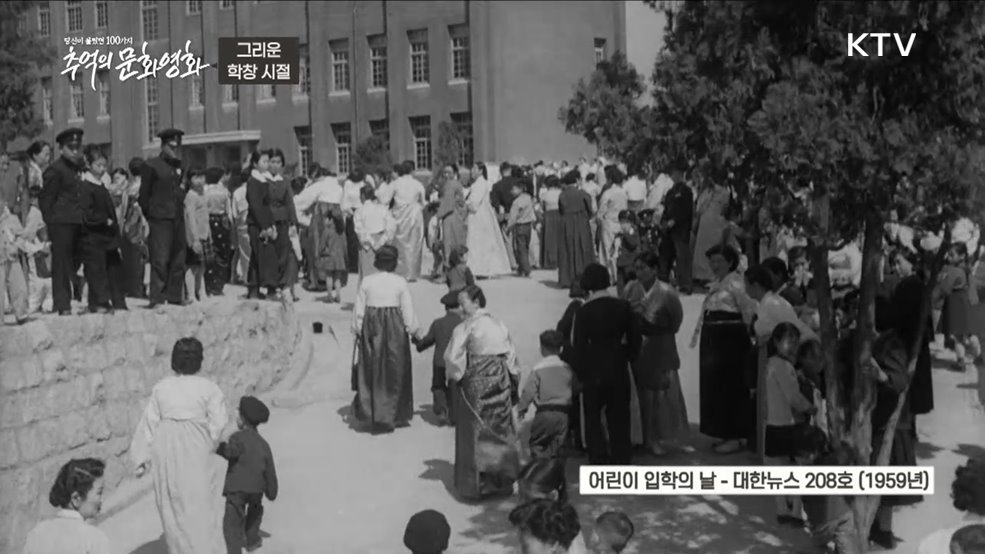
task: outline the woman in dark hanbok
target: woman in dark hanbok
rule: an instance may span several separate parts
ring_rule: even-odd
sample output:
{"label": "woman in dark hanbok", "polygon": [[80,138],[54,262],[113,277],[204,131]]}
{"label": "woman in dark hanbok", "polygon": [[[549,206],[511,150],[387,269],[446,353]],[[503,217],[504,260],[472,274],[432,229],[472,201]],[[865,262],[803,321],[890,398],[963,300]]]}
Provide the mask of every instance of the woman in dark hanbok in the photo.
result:
{"label": "woman in dark hanbok", "polygon": [[579,176],[576,169],[565,175],[563,181],[565,185],[558,199],[558,206],[560,217],[560,244],[558,248],[558,285],[563,288],[569,288],[573,283],[576,276],[581,274],[585,267],[594,261],[594,246],[590,223],[593,202],[590,196],[577,186]]}

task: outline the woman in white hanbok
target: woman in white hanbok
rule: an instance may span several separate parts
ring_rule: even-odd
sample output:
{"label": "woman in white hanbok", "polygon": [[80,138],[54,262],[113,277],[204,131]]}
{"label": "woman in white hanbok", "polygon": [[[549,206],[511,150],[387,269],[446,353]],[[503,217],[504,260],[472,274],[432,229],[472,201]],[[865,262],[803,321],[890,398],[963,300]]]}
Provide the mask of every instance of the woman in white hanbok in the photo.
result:
{"label": "woman in white hanbok", "polygon": [[475,163],[471,169],[472,183],[467,192],[468,223],[467,246],[469,253],[469,266],[475,276],[487,277],[512,274],[507,248],[494,211],[490,202],[491,183],[488,178],[488,171],[484,163]]}
{"label": "woman in white hanbok", "polygon": [[221,477],[214,452],[228,420],[224,394],[214,382],[197,374],[202,365],[203,349],[201,342],[194,338],[182,338],[175,343],[172,354],[172,368],[175,374],[160,381],[153,387],[150,399],[136,430],[129,449],[138,477],[150,471],[152,475],[155,497],[169,554],[224,554],[226,550],[222,529]]}

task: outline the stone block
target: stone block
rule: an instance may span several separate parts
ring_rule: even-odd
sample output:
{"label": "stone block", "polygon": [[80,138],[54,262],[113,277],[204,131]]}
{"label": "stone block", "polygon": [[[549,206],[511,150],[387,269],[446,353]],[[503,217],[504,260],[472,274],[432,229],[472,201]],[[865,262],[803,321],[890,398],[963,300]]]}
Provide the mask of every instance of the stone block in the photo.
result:
{"label": "stone block", "polygon": [[[100,371],[108,366],[106,345],[102,339],[98,339],[87,346],[84,350],[84,361],[81,367],[84,373],[91,373]],[[94,314],[98,316],[103,314]]]}
{"label": "stone block", "polygon": [[44,420],[20,427],[16,430],[16,442],[20,455],[22,463],[30,464],[43,459],[52,454],[59,452],[62,440],[60,436],[61,432],[56,423],[57,420]]}
{"label": "stone block", "polygon": [[55,384],[43,391],[43,399],[36,408],[32,406],[27,410],[29,415],[28,422],[35,421],[69,413],[88,407],[92,401],[92,385],[87,377],[78,377],[70,381]]}
{"label": "stone block", "polygon": [[43,381],[43,373],[38,359],[34,355],[25,357],[13,357],[0,360],[0,394],[38,386]]}
{"label": "stone block", "polygon": [[102,401],[105,397],[105,383],[102,373],[94,373],[87,377],[88,391],[88,400],[87,405],[92,405]]}
{"label": "stone block", "polygon": [[106,367],[110,367],[127,362],[127,340],[123,333],[115,335],[110,339],[105,342]]}
{"label": "stone block", "polygon": [[54,340],[51,332],[45,321],[41,320],[33,320],[22,327],[30,340],[30,347],[32,352],[39,352],[51,348],[54,344]]}
{"label": "stone block", "polygon": [[76,318],[82,323],[82,340],[86,343],[90,344],[103,339],[106,335],[107,320],[113,316],[105,314],[86,314]]}
{"label": "stone block", "polygon": [[20,454],[16,439],[16,432],[12,429],[8,430],[0,431],[0,460],[0,471],[6,470],[18,464],[20,460]]}
{"label": "stone block", "polygon": [[67,380],[73,375],[69,368],[62,350],[58,349],[52,349],[40,353],[39,356],[42,368],[44,381],[46,382]]}
{"label": "stone block", "polygon": [[20,426],[25,423],[25,415],[24,410],[26,391],[22,391],[14,393],[4,393],[0,405],[0,429],[8,429]]}
{"label": "stone block", "polygon": [[105,441],[110,439],[112,435],[110,421],[112,415],[107,411],[105,402],[94,406],[88,409],[83,412],[87,425],[87,429],[90,439],[97,441]]}

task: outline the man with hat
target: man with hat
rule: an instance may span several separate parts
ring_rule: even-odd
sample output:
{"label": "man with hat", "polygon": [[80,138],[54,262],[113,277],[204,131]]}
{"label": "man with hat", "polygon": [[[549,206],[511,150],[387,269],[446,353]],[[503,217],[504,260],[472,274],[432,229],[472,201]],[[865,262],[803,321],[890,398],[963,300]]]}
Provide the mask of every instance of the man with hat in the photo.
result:
{"label": "man with hat", "polygon": [[81,203],[82,181],[81,176],[85,168],[84,159],[81,150],[83,130],[78,128],[69,128],[56,135],[56,142],[59,146],[61,156],[43,172],[43,187],[39,196],[39,205],[50,240],[53,309],[61,315],[71,315],[71,308],[73,277],[77,272],[80,264],[80,241],[82,233],[83,213]]}
{"label": "man with hat", "polygon": [[462,291],[453,289],[441,298],[441,302],[445,307],[446,313],[432,322],[426,334],[420,338],[412,338],[418,352],[423,352],[434,345],[432,380],[433,411],[440,424],[453,424],[454,420],[449,384],[446,377],[446,366],[444,358],[444,354],[451,340],[455,327],[464,320],[459,307],[458,295]]}
{"label": "man with hat", "polygon": [[179,153],[183,131],[176,129],[167,129],[157,134],[161,141],[161,154],[148,160],[142,169],[138,202],[149,225],[148,250],[151,268],[149,295],[151,308],[166,302],[178,305],[184,304],[184,285],[186,242],[184,223],[184,191],[182,187],[183,175]]}

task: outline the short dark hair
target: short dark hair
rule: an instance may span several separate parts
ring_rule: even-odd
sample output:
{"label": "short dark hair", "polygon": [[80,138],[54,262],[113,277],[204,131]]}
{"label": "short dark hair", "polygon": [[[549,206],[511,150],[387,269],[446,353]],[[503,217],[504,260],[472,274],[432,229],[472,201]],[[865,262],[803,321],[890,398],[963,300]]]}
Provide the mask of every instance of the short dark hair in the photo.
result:
{"label": "short dark hair", "polygon": [[471,285],[462,290],[462,292],[466,293],[467,297],[472,301],[477,303],[480,308],[485,308],[487,304],[486,297],[483,290],[478,285]]}
{"label": "short dark hair", "polygon": [[515,508],[509,515],[509,520],[512,525],[522,532],[531,535],[538,540],[548,545],[559,545],[565,549],[570,548],[571,544],[581,531],[578,515],[574,508],[565,502],[545,500],[535,500]]}
{"label": "short dark hair", "polygon": [[626,177],[624,173],[615,165],[609,165],[604,168],[604,174],[608,182],[615,184],[619,184],[623,182]]}
{"label": "short dark hair", "polygon": [[642,252],[637,256],[635,260],[645,265],[650,268],[658,268],[660,263],[659,256],[654,252],[650,250],[647,250]]}
{"label": "short dark hair", "polygon": [[86,145],[83,151],[84,157],[87,163],[91,164],[100,159],[107,160],[107,156],[100,146],[96,144],[91,143]]}
{"label": "short dark hair", "polygon": [[143,168],[146,163],[143,158],[137,157],[132,158],[128,164],[128,169],[131,176],[135,177],[141,174]]}
{"label": "short dark hair", "polygon": [[205,170],[206,184],[218,184],[221,180],[225,173],[225,172],[222,168],[213,166]]}
{"label": "short dark hair", "polygon": [[955,472],[955,477],[951,487],[951,495],[954,507],[960,511],[973,513],[980,516],[985,515],[985,454],[974,458],[970,458],[966,464],[957,468]]}
{"label": "short dark hair", "polygon": [[276,158],[280,159],[283,166],[286,162],[286,158],[283,151],[278,148],[271,148],[266,151],[268,157],[271,161]]}
{"label": "short dark hair", "polygon": [[365,172],[359,168],[351,170],[348,176],[348,180],[354,183],[362,182],[365,178]]}
{"label": "short dark hair", "polygon": [[43,151],[46,146],[51,147],[48,143],[41,141],[35,141],[28,147],[26,153],[28,157],[32,159]]}
{"label": "short dark hair", "polygon": [[757,285],[768,291],[773,291],[776,287],[777,278],[775,274],[762,264],[748,268],[745,273],[745,278],[748,283],[753,285]]}
{"label": "short dark hair", "polygon": [[952,534],[949,545],[951,553],[972,554],[980,554],[985,553],[985,524],[971,524],[960,528]]}
{"label": "short dark hair", "polygon": [[56,508],[68,508],[71,503],[72,496],[77,493],[80,497],[86,497],[93,487],[94,483],[103,476],[105,469],[105,463],[101,460],[93,458],[72,459],[61,467],[49,494],[49,503]]}
{"label": "short dark hair", "polygon": [[127,170],[126,170],[122,168],[118,167],[113,169],[110,173],[111,177],[116,177],[116,175],[120,174],[127,178],[128,174]]}
{"label": "short dark hair", "polygon": [[726,260],[729,265],[729,270],[734,271],[738,268],[740,259],[738,252],[731,246],[723,244],[717,244],[710,248],[705,252],[705,256],[709,259],[716,255],[720,255]]}
{"label": "short dark hair", "polygon": [[395,164],[394,169],[399,176],[404,176],[412,173],[413,169],[413,165],[406,162],[402,162]]}
{"label": "short dark hair", "polygon": [[634,534],[635,530],[632,522],[627,515],[622,512],[616,511],[609,511],[600,515],[596,520],[596,526],[600,533],[600,538],[606,542],[606,546],[617,553],[621,553],[628,544]]}
{"label": "short dark hair", "polygon": [[475,162],[474,167],[478,168],[479,169],[481,174],[484,179],[488,179],[488,170],[485,164],[481,162]]}
{"label": "short dark hair", "polygon": [[582,289],[590,293],[608,289],[611,285],[611,279],[608,270],[600,264],[596,263],[592,263],[585,268],[580,280],[580,284]]}
{"label": "short dark hair", "polygon": [[201,369],[204,353],[204,348],[201,342],[197,339],[193,337],[187,337],[176,340],[172,352],[172,369],[177,373],[187,375],[197,374]]}
{"label": "short dark hair", "polygon": [[461,264],[465,256],[468,252],[468,248],[463,245],[459,245],[452,250],[449,255],[448,262],[449,267],[454,268]]}
{"label": "short dark hair", "polygon": [[786,263],[781,259],[777,257],[769,257],[761,262],[760,264],[772,273],[775,279],[774,284],[774,288],[777,288],[783,284],[787,279],[789,275],[789,269]]}
{"label": "short dark hair", "polygon": [[628,210],[621,210],[618,214],[618,222],[627,222],[635,224],[636,223],[636,219],[635,215],[632,211]]}
{"label": "short dark hair", "polygon": [[565,342],[564,336],[559,331],[552,329],[541,332],[539,339],[541,347],[550,352],[556,353],[560,352]]}
{"label": "short dark hair", "polygon": [[521,469],[517,479],[521,483],[542,493],[558,492],[558,501],[567,501],[567,486],[565,470],[565,462],[563,458],[541,458],[532,461]]}

